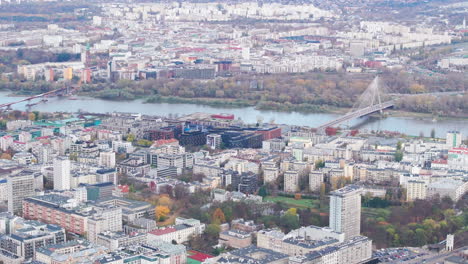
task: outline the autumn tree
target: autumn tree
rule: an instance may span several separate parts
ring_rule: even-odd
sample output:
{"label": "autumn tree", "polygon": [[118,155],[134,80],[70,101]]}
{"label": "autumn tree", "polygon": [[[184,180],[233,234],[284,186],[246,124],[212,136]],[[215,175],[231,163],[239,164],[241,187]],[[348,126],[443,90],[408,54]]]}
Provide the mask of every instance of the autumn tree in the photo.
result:
{"label": "autumn tree", "polygon": [[36,114],[32,112],[28,114],[28,119],[31,121],[35,121],[36,119]]}
{"label": "autumn tree", "polygon": [[223,212],[220,208],[217,208],[214,212],[212,216],[212,223],[221,224],[226,222],[225,216]]}
{"label": "autumn tree", "polygon": [[172,200],[171,199],[167,194],[162,194],[164,195],[161,195],[158,201],[158,204],[162,206],[166,206],[168,207],[172,204]]}
{"label": "autumn tree", "polygon": [[169,207],[165,206],[156,206],[155,211],[156,220],[159,221],[164,221],[166,217],[170,212],[170,211]]}
{"label": "autumn tree", "polygon": [[0,159],[12,160],[10,159],[12,159],[11,154],[7,153],[2,153],[0,157]]}
{"label": "autumn tree", "polygon": [[322,183],[320,187],[320,194],[319,198],[320,202],[320,207],[321,207],[325,204],[326,196],[326,184],[324,183]]}

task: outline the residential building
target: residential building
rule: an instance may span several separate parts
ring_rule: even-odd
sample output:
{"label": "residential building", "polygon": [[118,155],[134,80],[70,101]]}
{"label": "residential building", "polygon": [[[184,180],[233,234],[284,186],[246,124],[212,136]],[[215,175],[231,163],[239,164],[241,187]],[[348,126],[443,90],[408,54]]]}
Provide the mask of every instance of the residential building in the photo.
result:
{"label": "residential building", "polygon": [[142,244],[147,243],[147,235],[142,233],[137,233],[133,232],[129,234],[126,234],[122,232],[116,232],[107,231],[98,234],[96,244],[103,246],[107,248],[112,251],[118,250],[119,248],[128,247],[128,246]]}
{"label": "residential building", "polygon": [[99,258],[108,253],[108,249],[106,247],[93,244],[88,241],[84,240],[77,239],[67,242],[59,243],[50,245],[47,247],[43,247],[36,250],[35,260],[42,263],[53,264],[85,263],[92,263]]}
{"label": "residential building", "polygon": [[309,174],[309,191],[314,192],[319,192],[322,185],[324,181],[324,173],[321,171],[311,171]]}
{"label": "residential building", "polygon": [[419,180],[412,180],[408,181],[406,186],[407,190],[407,201],[413,201],[417,199],[426,199],[427,195],[427,184],[425,181]]}
{"label": "residential building", "polygon": [[15,214],[21,214],[23,207],[23,200],[28,197],[35,196],[34,185],[34,175],[32,171],[25,170],[18,173],[9,175],[7,178],[8,207],[8,211]]}
{"label": "residential building", "polygon": [[104,151],[99,153],[99,165],[102,166],[109,168],[115,168],[116,165],[115,152],[111,151]]}
{"label": "residential building", "polygon": [[182,223],[177,223],[173,226],[162,228],[154,230],[148,233],[148,241],[155,240],[159,240],[170,243],[174,241],[179,244],[187,242],[193,235],[199,235],[204,229],[204,224],[201,224],[200,221],[193,219],[191,222],[185,221]]}
{"label": "residential building", "polygon": [[71,168],[71,164],[69,158],[64,156],[59,156],[54,159],[54,166],[53,174],[54,186],[54,190],[67,190],[71,188],[71,172],[70,174]]}
{"label": "residential building", "polygon": [[284,173],[284,191],[287,192],[297,192],[299,189],[299,183],[300,177],[298,171],[289,170]]}
{"label": "residential building", "polygon": [[459,148],[462,142],[462,134],[458,131],[448,131],[446,137],[446,144],[449,149],[454,148]]}
{"label": "residential building", "polygon": [[345,234],[345,239],[349,239],[360,235],[361,215],[361,187],[354,185],[349,185],[330,193],[330,214],[329,219],[330,228],[337,232],[341,232]]}
{"label": "residential building", "polygon": [[[21,222],[21,228],[16,229],[14,232],[8,235],[0,236],[0,248],[12,253],[25,259],[29,260],[33,258],[37,249],[53,244],[64,242],[66,238],[65,235],[65,230],[59,226],[46,224],[36,221],[29,220]],[[16,223],[17,226],[20,223]]]}
{"label": "residential building", "polygon": [[239,230],[228,230],[220,233],[219,237],[219,241],[218,244],[229,247],[234,248],[244,248],[251,245],[252,243],[252,237],[251,233],[246,232]]}
{"label": "residential building", "polygon": [[446,197],[450,197],[455,203],[462,198],[464,194],[468,192],[468,181],[464,181],[451,179],[444,179],[439,181],[433,182],[428,184],[427,189],[427,197],[433,197],[438,196],[441,198]]}
{"label": "residential building", "polygon": [[264,182],[267,183],[275,183],[279,175],[279,169],[275,167],[265,167],[267,168],[263,168],[263,172]]}

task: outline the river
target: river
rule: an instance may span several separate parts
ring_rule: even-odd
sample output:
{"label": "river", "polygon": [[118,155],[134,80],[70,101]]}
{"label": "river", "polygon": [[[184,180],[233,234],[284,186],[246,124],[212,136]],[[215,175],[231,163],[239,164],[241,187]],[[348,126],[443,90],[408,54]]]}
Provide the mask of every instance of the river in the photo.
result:
{"label": "river", "polygon": [[[272,120],[277,124],[298,125],[315,127],[337,117],[337,114],[319,113],[309,113],[266,111],[257,110],[253,107],[235,108],[223,108],[192,104],[172,104],[164,103],[146,104],[139,100],[123,102],[112,101],[83,97],[78,97],[77,100],[70,100],[67,98],[56,98],[51,98],[45,103],[40,103],[32,107],[31,110],[51,112],[57,111],[70,112],[75,112],[80,110],[97,113],[108,113],[116,111],[121,112],[129,112],[158,115],[164,116],[175,115],[179,116],[197,112],[214,113],[228,113],[233,114],[247,123],[255,123],[258,117],[262,118],[264,122],[268,122]],[[457,130],[461,131],[464,137],[468,136],[468,120],[464,119],[446,119],[434,121],[429,118],[403,117],[390,116],[385,118],[366,117],[355,120],[349,123],[350,126],[355,126],[360,129],[396,131],[410,135],[419,135],[422,131],[425,136],[429,136],[432,129],[435,129],[437,137],[445,137],[446,132],[452,130]],[[0,104],[19,100],[23,97],[8,97],[9,92],[0,92]],[[26,102],[14,105],[13,109],[22,110],[26,110]]]}

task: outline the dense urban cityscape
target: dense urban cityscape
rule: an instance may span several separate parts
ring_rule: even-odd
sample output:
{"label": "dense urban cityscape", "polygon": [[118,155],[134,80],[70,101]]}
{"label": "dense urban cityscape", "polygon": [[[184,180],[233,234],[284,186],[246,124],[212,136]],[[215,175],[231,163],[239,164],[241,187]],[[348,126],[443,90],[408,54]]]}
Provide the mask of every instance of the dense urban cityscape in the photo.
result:
{"label": "dense urban cityscape", "polygon": [[468,263],[468,45],[468,2],[453,0],[405,0],[215,1],[166,1],[132,0],[124,1],[0,0],[0,264],[198,264],[228,263],[251,264],[326,264],[427,263],[453,264]]}

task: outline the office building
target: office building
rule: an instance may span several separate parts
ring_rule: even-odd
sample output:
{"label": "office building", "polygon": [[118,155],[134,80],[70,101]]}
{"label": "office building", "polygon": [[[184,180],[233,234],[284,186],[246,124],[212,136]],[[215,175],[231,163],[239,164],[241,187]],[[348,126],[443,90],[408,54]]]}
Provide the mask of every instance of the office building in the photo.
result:
{"label": "office building", "polygon": [[329,219],[330,228],[337,232],[341,232],[345,234],[345,239],[349,239],[360,235],[361,213],[361,187],[354,185],[349,185],[330,193],[330,214]]}
{"label": "office building", "polygon": [[233,171],[230,173],[232,188],[237,191],[250,194],[255,193],[258,187],[258,175],[254,173],[250,172],[248,172],[238,173],[237,171]]}

